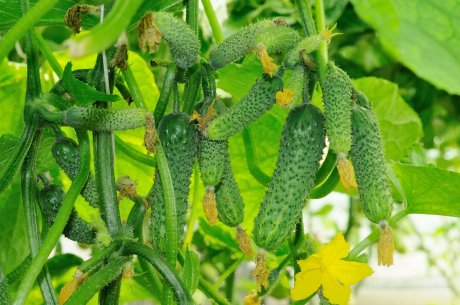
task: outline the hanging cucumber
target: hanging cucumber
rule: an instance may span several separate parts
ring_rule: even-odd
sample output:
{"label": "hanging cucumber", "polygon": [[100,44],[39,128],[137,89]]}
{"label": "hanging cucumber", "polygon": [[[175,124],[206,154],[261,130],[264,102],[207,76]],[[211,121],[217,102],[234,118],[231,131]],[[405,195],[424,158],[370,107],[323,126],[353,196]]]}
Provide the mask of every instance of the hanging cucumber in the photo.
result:
{"label": "hanging cucumber", "polygon": [[138,30],[139,44],[142,51],[145,52],[148,46],[150,51],[155,50],[163,38],[168,44],[171,56],[178,67],[185,69],[192,67],[198,60],[200,53],[200,42],[192,29],[183,20],[176,18],[173,14],[165,12],[148,12],[142,19],[139,25]]}
{"label": "hanging cucumber", "polygon": [[[73,140],[69,138],[65,137],[58,137],[53,145],[51,150],[54,157],[57,163],[64,171],[69,178],[73,181],[77,175],[80,164],[80,156],[78,144]],[[81,191],[81,194],[85,200],[93,206],[97,208],[99,205],[99,196],[97,190],[95,181],[93,176],[91,172],[85,185]]]}
{"label": "hanging cucumber", "polygon": [[[176,200],[177,222],[178,236],[181,237],[184,231],[185,218],[187,211],[187,202],[189,191],[190,179],[193,167],[196,152],[195,129],[189,122],[190,118],[184,113],[178,112],[174,112],[163,117],[159,124],[158,131],[159,137],[164,149],[172,177]],[[151,225],[150,229],[153,247],[163,255],[166,253],[166,230],[164,204],[162,189],[159,174],[156,171],[154,184],[148,195],[151,205]]]}
{"label": "hanging cucumber", "polygon": [[278,76],[270,77],[265,73],[263,76],[259,78],[246,95],[242,98],[241,102],[234,106],[228,111],[217,118],[210,123],[204,132],[210,140],[223,140],[236,133],[242,130],[251,123],[257,119],[273,106],[275,100],[275,96],[277,92],[282,90],[283,86],[283,82]]}
{"label": "hanging cucumber", "polygon": [[387,224],[392,212],[392,197],[385,166],[384,152],[378,126],[373,113],[368,109],[356,105],[352,110],[353,144],[351,148],[351,155],[356,174],[361,203],[364,213],[370,221],[380,224],[382,229],[378,250],[379,254],[379,265],[391,265],[392,261],[393,243],[391,231]]}
{"label": "hanging cucumber", "polygon": [[263,200],[254,224],[253,235],[255,241],[258,246],[267,250],[274,250],[280,247],[289,236],[299,219],[306,200],[313,185],[325,145],[325,133],[322,112],[312,104],[303,104],[291,110],[287,118],[281,139],[278,161],[268,189]]}
{"label": "hanging cucumber", "polygon": [[[53,224],[64,199],[65,195],[64,191],[59,186],[52,184],[46,186],[39,192],[39,201],[45,220],[49,225]],[[93,244],[96,236],[95,232],[89,223],[80,218],[75,210],[73,210],[63,232],[66,237],[77,242],[87,244]]]}
{"label": "hanging cucumber", "polygon": [[330,145],[330,148],[338,155],[338,162],[337,167],[339,171],[341,181],[346,190],[357,188],[353,167],[350,161],[348,161],[347,157],[351,147],[351,114],[353,89],[350,81],[345,72],[336,67],[330,63],[324,83],[322,85],[325,121],[325,124]]}
{"label": "hanging cucumber", "polygon": [[305,55],[311,53],[319,48],[321,41],[329,41],[333,37],[332,30],[326,29],[324,32],[304,38],[298,42],[296,46],[290,49],[285,58],[284,64],[287,68],[291,68],[297,64],[302,63]]}

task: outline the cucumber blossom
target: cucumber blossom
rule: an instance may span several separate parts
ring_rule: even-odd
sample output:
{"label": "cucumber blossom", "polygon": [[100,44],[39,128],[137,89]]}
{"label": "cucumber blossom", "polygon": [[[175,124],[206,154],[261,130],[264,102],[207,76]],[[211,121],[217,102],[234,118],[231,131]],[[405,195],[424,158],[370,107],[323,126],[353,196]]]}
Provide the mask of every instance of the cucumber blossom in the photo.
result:
{"label": "cucumber blossom", "polygon": [[276,92],[283,90],[283,81],[277,76],[272,78],[265,73],[263,76],[259,78],[246,95],[242,98],[241,102],[230,109],[230,110],[211,121],[205,131],[205,133],[209,139],[216,140],[223,140],[240,131],[261,116],[272,107],[275,101]]}
{"label": "cucumber blossom", "polygon": [[372,112],[365,108],[358,106],[354,106],[352,112],[353,140],[353,144],[351,148],[351,155],[356,174],[361,203],[364,213],[370,221],[377,223],[390,219],[392,208],[392,200],[391,191],[387,177],[385,165],[384,153],[378,126]]}
{"label": "cucumber blossom", "polygon": [[288,237],[299,219],[306,200],[313,185],[322,157],[325,144],[325,135],[323,117],[321,111],[315,106],[311,104],[303,104],[291,110],[286,121],[282,134],[277,165],[255,221],[253,232],[254,240],[258,246],[267,250],[273,250],[279,248]]}
{"label": "cucumber blossom", "polygon": [[343,71],[339,71],[337,67],[329,67],[325,80],[322,87],[324,108],[325,124],[330,144],[331,149],[338,154],[341,153],[347,155],[351,147],[351,119],[352,97],[352,87],[347,77]]}
{"label": "cucumber blossom", "polygon": [[[53,145],[51,150],[54,157],[57,163],[64,171],[69,178],[73,181],[75,178],[78,172],[80,164],[80,154],[78,144],[73,140],[69,138],[65,137],[59,137]],[[82,189],[81,194],[84,199],[94,207],[98,208],[99,204],[99,196],[97,190],[95,181],[94,176],[90,173],[88,177],[87,181],[85,185]]]}
{"label": "cucumber blossom", "polygon": [[145,51],[147,44],[151,52],[155,49],[161,40],[164,39],[169,47],[170,53],[172,58],[178,67],[185,69],[189,68],[197,62],[200,52],[200,43],[194,32],[183,20],[176,18],[173,14],[165,12],[148,12],[142,19],[138,29],[138,33],[141,50]]}
{"label": "cucumber blossom", "polygon": [[[64,199],[65,195],[64,191],[57,185],[52,184],[44,187],[39,194],[39,201],[45,220],[49,225],[53,224]],[[73,210],[63,232],[66,237],[79,243],[90,244],[94,243],[94,240],[96,235],[90,224],[79,217],[76,211]]]}
{"label": "cucumber blossom", "polygon": [[231,167],[230,161],[227,157],[225,164],[225,170],[221,182],[217,186],[215,190],[216,196],[216,202],[219,220],[226,225],[231,227],[235,227],[240,224],[241,224],[244,219],[244,203],[234,176]]}
{"label": "cucumber blossom", "polygon": [[[187,209],[187,203],[189,191],[190,179],[193,167],[196,151],[195,130],[191,123],[189,123],[190,118],[187,114],[179,112],[174,112],[163,117],[159,124],[158,131],[159,138],[161,142],[167,159],[173,182],[174,191],[176,200],[177,223],[178,235],[180,238],[183,234]],[[156,171],[154,184],[148,195],[151,206],[151,223],[150,230],[152,241],[154,248],[164,255],[166,251],[166,234],[165,211],[163,195],[161,183],[158,171]]]}
{"label": "cucumber blossom", "polygon": [[131,129],[143,126],[146,124],[146,111],[138,108],[117,110],[113,109],[103,109],[80,107],[71,107],[64,112],[62,122],[63,124],[74,128],[91,130],[95,131],[110,132],[116,130],[120,130]]}

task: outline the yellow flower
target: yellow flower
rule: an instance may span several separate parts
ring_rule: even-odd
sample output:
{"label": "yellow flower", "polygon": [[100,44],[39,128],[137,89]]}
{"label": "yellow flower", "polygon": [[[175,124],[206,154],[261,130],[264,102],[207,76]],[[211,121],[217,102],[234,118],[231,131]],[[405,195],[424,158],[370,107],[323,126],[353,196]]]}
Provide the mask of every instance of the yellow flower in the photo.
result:
{"label": "yellow flower", "polygon": [[322,247],[318,253],[312,255],[306,259],[297,262],[302,270],[296,275],[294,288],[291,291],[291,295],[294,300],[300,300],[308,297],[318,290],[322,286],[323,295],[333,304],[342,305],[348,304],[351,292],[350,285],[357,283],[366,277],[372,274],[372,270],[367,264],[342,260],[341,259],[347,257],[349,250],[349,245],[345,240],[342,234],[338,233],[328,245]]}

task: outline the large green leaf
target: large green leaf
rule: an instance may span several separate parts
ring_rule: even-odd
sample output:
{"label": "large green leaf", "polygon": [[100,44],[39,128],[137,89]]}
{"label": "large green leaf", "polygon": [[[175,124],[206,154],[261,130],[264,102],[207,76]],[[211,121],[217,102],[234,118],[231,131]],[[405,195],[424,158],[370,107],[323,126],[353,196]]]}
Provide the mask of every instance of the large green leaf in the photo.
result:
{"label": "large green leaf", "polygon": [[458,186],[460,185],[460,174],[453,172],[440,169],[432,165],[418,166],[403,164],[395,164],[394,170],[399,180],[405,196],[405,200],[407,204],[407,212],[413,214],[430,214],[439,215],[460,217],[460,190]]}
{"label": "large green leaf", "polygon": [[394,56],[419,76],[452,94],[460,94],[460,83],[457,78],[460,73],[460,58],[457,53],[460,48],[460,0],[454,0],[443,1],[431,0],[351,0],[358,15],[375,29],[386,49]]}
{"label": "large green leaf", "polygon": [[418,142],[423,135],[422,124],[416,112],[410,108],[401,97],[398,92],[398,86],[395,84],[386,80],[372,77],[357,79],[354,83],[358,89],[364,92],[368,97],[371,103],[379,124],[384,144],[386,160],[399,160],[404,154],[407,149],[411,147],[414,143]]}

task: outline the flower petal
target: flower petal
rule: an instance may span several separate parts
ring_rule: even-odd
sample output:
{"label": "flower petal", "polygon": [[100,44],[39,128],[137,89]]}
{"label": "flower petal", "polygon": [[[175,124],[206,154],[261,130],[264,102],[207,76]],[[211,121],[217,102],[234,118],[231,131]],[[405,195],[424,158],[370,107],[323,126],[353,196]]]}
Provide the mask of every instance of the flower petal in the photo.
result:
{"label": "flower petal", "polygon": [[300,267],[301,268],[301,272],[307,272],[316,269],[320,269],[321,267],[321,257],[320,257],[316,254],[312,254],[314,255],[310,255],[307,259],[297,261],[297,263]]}
{"label": "flower petal", "polygon": [[369,276],[373,273],[372,269],[365,263],[351,262],[350,261],[338,260],[327,267],[328,269],[333,275],[336,278],[343,284],[351,285],[356,283]]}
{"label": "flower petal", "polygon": [[295,283],[293,289],[291,289],[291,296],[293,300],[300,300],[304,299],[308,297],[318,290],[321,285],[322,275],[322,270],[318,268],[319,269],[313,269],[306,272],[301,271],[296,275],[295,279]]}
{"label": "flower petal", "polygon": [[337,233],[331,242],[327,245],[322,247],[319,252],[319,255],[322,256],[324,265],[328,266],[333,263],[333,262],[345,257],[348,256],[349,248],[350,248],[349,244],[345,241],[344,237],[341,233]]}
{"label": "flower petal", "polygon": [[342,305],[347,305],[349,301],[351,290],[349,286],[340,284],[333,276],[330,272],[326,272],[323,276],[322,284],[323,290],[323,295],[328,299],[331,304]]}

